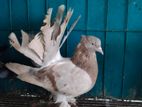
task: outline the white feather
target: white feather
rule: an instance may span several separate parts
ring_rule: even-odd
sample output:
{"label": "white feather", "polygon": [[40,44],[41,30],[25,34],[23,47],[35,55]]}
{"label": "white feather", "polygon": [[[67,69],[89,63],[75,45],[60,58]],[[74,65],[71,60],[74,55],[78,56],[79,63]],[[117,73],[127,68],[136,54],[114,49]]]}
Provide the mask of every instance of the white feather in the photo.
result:
{"label": "white feather", "polygon": [[24,55],[32,60],[39,65],[43,64],[42,63],[42,61],[39,57],[37,53],[36,55],[36,52],[32,51],[31,49],[27,47],[28,43],[26,46],[25,42],[26,44],[25,40],[26,41],[25,36],[24,39],[25,39],[23,42],[23,46],[20,46],[20,43],[19,43],[17,38],[15,34],[13,33],[11,33],[9,37],[10,41],[10,43],[16,50]]}
{"label": "white feather", "polygon": [[21,29],[22,39],[22,46],[27,46],[29,43],[30,39],[28,34],[22,30]]}
{"label": "white feather", "polygon": [[28,47],[31,49],[39,56],[42,61],[43,59],[44,48],[43,45],[43,41],[42,41],[40,36],[37,36],[40,34],[37,34],[34,38],[29,44]]}

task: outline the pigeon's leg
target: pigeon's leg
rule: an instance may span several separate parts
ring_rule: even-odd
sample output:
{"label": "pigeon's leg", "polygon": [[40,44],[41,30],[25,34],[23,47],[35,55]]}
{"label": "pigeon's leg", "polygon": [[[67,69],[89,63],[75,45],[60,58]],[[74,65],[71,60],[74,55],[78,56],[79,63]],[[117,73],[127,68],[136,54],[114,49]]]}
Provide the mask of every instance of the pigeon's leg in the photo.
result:
{"label": "pigeon's leg", "polygon": [[66,101],[67,101],[67,97],[65,95],[61,94],[57,94],[55,97],[54,95],[55,103],[60,103]]}
{"label": "pigeon's leg", "polygon": [[60,106],[58,107],[71,107],[69,103],[68,104],[67,96],[66,96],[62,94],[58,94],[54,97],[57,97],[54,99],[56,99],[55,103],[60,103]]}
{"label": "pigeon's leg", "polygon": [[76,105],[76,99],[74,97],[68,96],[67,99],[67,101],[73,105]]}
{"label": "pigeon's leg", "polygon": [[67,102],[62,102],[59,107],[71,107],[69,103],[66,101]]}

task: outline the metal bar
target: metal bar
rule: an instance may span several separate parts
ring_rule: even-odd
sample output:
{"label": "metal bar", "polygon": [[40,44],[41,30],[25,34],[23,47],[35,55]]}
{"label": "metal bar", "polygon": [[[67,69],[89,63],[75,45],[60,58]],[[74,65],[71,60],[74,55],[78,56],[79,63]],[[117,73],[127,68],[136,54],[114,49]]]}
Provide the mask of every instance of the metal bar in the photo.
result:
{"label": "metal bar", "polygon": [[[55,105],[52,107],[57,107],[54,102],[50,100],[45,98],[46,97],[22,97],[15,95],[9,96],[5,95],[0,97],[0,106],[6,107],[30,107],[34,104],[37,107],[41,106],[44,107],[48,107],[46,106],[53,104],[51,105]],[[79,98],[78,97],[77,102],[78,107],[97,107],[95,106],[100,107],[117,107],[115,106],[120,107],[142,107],[142,102],[133,102],[125,101],[123,102],[122,100],[118,101],[119,100],[104,99],[98,100],[100,99],[90,98]],[[92,100],[89,100],[90,99]],[[42,103],[43,102],[45,103]],[[11,105],[12,103],[12,106]]]}

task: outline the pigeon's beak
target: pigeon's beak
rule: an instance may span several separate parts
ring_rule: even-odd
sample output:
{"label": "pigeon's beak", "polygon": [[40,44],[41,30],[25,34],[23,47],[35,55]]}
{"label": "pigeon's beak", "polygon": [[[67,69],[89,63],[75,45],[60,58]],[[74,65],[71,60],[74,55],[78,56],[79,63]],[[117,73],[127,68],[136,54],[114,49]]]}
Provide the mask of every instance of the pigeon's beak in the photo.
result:
{"label": "pigeon's beak", "polygon": [[98,53],[99,52],[103,55],[104,54],[102,48],[100,46],[98,49]]}

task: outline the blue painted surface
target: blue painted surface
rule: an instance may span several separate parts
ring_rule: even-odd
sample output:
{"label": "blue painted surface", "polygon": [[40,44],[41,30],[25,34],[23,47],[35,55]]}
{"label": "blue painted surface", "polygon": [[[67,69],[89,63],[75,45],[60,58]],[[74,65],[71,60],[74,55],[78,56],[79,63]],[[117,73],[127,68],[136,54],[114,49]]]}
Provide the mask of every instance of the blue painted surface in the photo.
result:
{"label": "blue painted surface", "polygon": [[[29,22],[30,30],[34,31],[35,30],[39,30],[39,29],[43,22],[43,20],[45,16],[45,11],[46,5],[45,4],[45,0],[27,0],[28,2],[28,8]],[[27,9],[26,7],[25,9]]]}
{"label": "blue painted surface", "polygon": [[10,29],[10,25],[9,14],[9,0],[0,0],[0,14],[1,12],[0,17],[1,22],[0,20],[1,23],[0,24],[0,29],[3,30],[8,29],[6,30]]}
{"label": "blue painted surface", "polygon": [[142,37],[142,32],[138,32],[136,33],[132,32],[128,32],[127,34],[126,43],[126,54],[125,61],[124,76],[123,93],[123,97],[126,97],[128,99],[134,99],[138,98],[141,99],[142,97],[142,81],[141,83],[142,79],[142,59],[141,54],[142,56],[142,41],[141,43]]}
{"label": "blue painted surface", "polygon": [[79,1],[73,0],[67,0],[67,6],[68,10],[70,7],[74,9],[74,17],[72,17],[71,22],[70,20],[69,27],[71,23],[80,15],[81,15],[81,18],[79,22],[75,28],[77,30],[85,30],[86,28],[86,21],[87,15],[86,14],[87,8],[86,3],[87,5],[87,0],[77,0]]}
{"label": "blue painted surface", "polygon": [[87,20],[87,30],[99,30],[97,31],[101,30],[99,31],[104,30],[105,30],[105,6],[106,8],[105,0],[88,0],[88,7],[87,5],[88,9],[87,14],[88,15]]}
{"label": "blue painted surface", "polygon": [[104,83],[105,87],[104,92],[105,92],[105,96],[109,96],[121,98],[122,94],[122,87],[123,71],[123,66],[124,50],[124,33],[122,32],[107,32],[106,37],[106,42],[105,47],[106,45],[105,52],[106,52],[105,55],[105,59],[104,76]]}
{"label": "blue painted surface", "polygon": [[129,0],[129,2],[128,9],[129,7],[128,14],[128,30],[134,30],[135,31],[136,30],[141,31],[142,27],[142,21],[141,23],[142,15],[142,1],[140,0]]}
{"label": "blue painted surface", "polygon": [[108,8],[107,23],[107,30],[114,30],[123,31],[125,28],[125,15],[126,17],[125,13],[126,15],[126,9],[127,3],[126,5],[126,0],[119,0],[119,3],[118,0],[108,0]]}
{"label": "blue painted surface", "polygon": [[[98,59],[99,69],[99,73],[96,85],[89,93],[85,94],[85,96],[92,96],[90,97],[98,96],[111,97],[133,99],[142,99],[142,63],[142,57],[141,59],[142,51],[142,1],[140,0],[78,0],[0,0],[0,46],[4,45],[9,46],[8,40],[8,36],[11,31],[15,32],[18,36],[18,39],[21,40],[20,29],[24,29],[30,33],[38,32],[42,24],[42,20],[44,19],[47,8],[52,7],[54,8],[53,15],[52,17],[54,18],[58,7],[61,4],[65,4],[67,8],[71,7],[74,8],[74,14],[68,27],[69,28],[72,22],[81,14],[82,17],[64,45],[62,49],[62,54],[65,56],[72,56],[75,48],[80,39],[81,34],[95,35],[101,38],[102,42],[102,46],[105,54],[104,57],[97,53]],[[0,79],[0,92],[7,92],[17,90],[25,90],[39,92],[41,89],[23,82],[19,80],[15,79],[5,78],[7,79]],[[19,62],[26,64],[31,64],[32,62],[12,48],[9,48],[5,54],[0,56],[0,60],[6,62],[10,61]]]}
{"label": "blue painted surface", "polygon": [[12,29],[14,30],[27,29],[28,27],[27,13],[26,4],[26,0],[11,0],[11,19]]}

